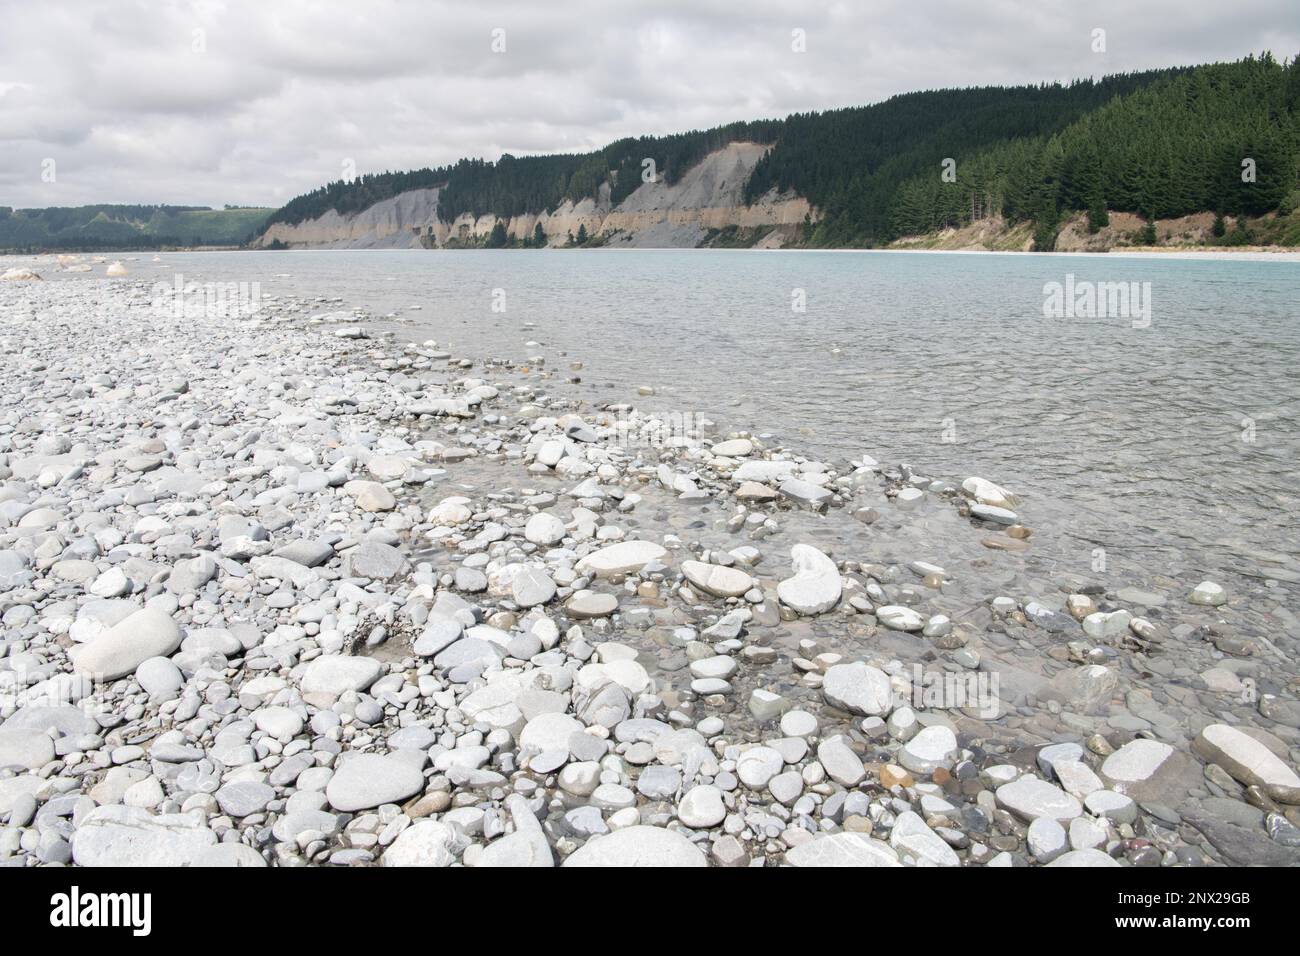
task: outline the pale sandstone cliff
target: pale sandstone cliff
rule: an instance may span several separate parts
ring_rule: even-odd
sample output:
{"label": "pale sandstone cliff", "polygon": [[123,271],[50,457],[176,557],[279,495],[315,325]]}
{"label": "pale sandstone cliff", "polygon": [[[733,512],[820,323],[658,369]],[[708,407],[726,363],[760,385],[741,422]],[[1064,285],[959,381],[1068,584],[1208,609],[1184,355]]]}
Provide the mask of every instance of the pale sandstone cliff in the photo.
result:
{"label": "pale sandstone cliff", "polygon": [[[769,193],[750,205],[743,203],[744,186],[755,165],[769,147],[754,143],[733,143],[708,155],[671,186],[661,181],[643,184],[616,206],[610,203],[608,187],[603,187],[598,198],[585,198],[576,203],[568,200],[552,211],[513,217],[506,222],[507,233],[518,240],[531,239],[539,221],[552,246],[563,245],[584,226],[591,237],[603,237],[608,244],[641,247],[697,247],[712,231],[735,227],[763,232],[760,243],[775,248],[794,236],[806,217],[815,221],[819,216],[806,200],[794,194]],[[276,223],[257,242],[262,246],[278,240],[294,247],[339,248],[391,248],[442,247],[455,242],[473,242],[489,235],[496,223],[496,217],[464,214],[449,224],[437,219],[438,188],[406,192],[353,215],[342,216],[332,211],[318,218],[294,225]]]}

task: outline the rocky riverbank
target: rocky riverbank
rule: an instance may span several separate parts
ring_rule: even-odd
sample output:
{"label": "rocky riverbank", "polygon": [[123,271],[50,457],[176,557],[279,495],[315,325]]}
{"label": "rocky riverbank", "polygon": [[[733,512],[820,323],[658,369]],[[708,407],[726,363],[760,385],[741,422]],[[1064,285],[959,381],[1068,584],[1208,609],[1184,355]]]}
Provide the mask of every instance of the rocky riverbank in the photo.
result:
{"label": "rocky riverbank", "polygon": [[847,448],[844,462],[814,462],[759,436],[731,434],[695,415],[638,412],[636,395],[604,400],[575,374],[578,357],[536,354],[479,362],[435,342],[416,343],[337,302],[272,297],[251,317],[213,310],[179,319],[151,302],[148,284],[131,279],[0,283],[0,623],[0,860],[8,865],[307,865],[1206,865],[1300,862],[1298,637],[1283,581],[1233,587],[1191,579],[1164,591],[1033,564],[1032,505],[983,477],[927,476]]}

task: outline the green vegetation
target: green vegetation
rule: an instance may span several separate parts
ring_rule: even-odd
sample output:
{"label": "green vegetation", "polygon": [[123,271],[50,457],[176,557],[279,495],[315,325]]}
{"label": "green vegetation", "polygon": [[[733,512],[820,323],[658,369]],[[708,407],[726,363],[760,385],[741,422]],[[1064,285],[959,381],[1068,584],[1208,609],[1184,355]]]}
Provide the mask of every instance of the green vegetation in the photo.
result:
{"label": "green vegetation", "polygon": [[[1300,61],[1284,65],[1266,55],[1237,62],[1169,72],[1107,102],[1056,131],[988,147],[958,160],[956,183],[941,183],[938,158],[933,158],[932,172],[918,174],[902,184],[892,205],[887,236],[923,233],[947,226],[959,227],[987,215],[999,214],[1012,221],[1034,220],[1038,228],[1037,246],[1050,248],[1059,220],[1069,212],[1087,210],[1100,227],[1100,213],[1107,209],[1136,213],[1155,220],[1210,210],[1255,217],[1278,209],[1297,184],[1297,164],[1300,159]],[[1143,239],[1153,239],[1154,226],[1147,227]],[[1255,181],[1242,179],[1251,170]]]}
{"label": "green vegetation", "polygon": [[271,209],[228,207],[221,210],[198,207],[133,205],[94,205],[90,206],[15,210],[0,206],[0,250],[31,252],[47,250],[72,251],[122,250],[185,246],[238,246],[263,228]]}

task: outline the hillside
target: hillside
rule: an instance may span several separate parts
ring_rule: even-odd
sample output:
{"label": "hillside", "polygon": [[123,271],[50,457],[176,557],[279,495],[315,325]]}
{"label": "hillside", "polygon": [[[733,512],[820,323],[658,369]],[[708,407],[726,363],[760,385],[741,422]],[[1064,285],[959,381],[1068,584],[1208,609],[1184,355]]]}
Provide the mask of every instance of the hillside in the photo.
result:
{"label": "hillside", "polygon": [[868,106],[744,123],[670,136],[621,140],[595,153],[463,160],[449,167],[363,176],[350,183],[336,182],[299,197],[271,215],[257,245],[389,247],[491,245],[797,245],[815,247],[870,247],[967,230],[1030,236],[998,240],[1008,245],[1053,250],[1065,225],[1084,212],[1086,241],[1066,237],[1066,245],[1101,248],[1132,243],[1126,230],[1107,229],[1110,212],[1137,217],[1146,245],[1162,241],[1147,225],[1206,212],[1233,226],[1233,234],[1210,236],[1219,245],[1298,241],[1288,218],[1300,203],[1300,65],[1264,55],[1230,63],[1149,71],[1065,84],[940,90],[905,94]]}
{"label": "hillside", "polygon": [[89,251],[144,248],[241,245],[262,229],[271,210],[263,208],[230,208],[218,210],[202,207],[134,205],[95,205],[91,206],[15,210],[0,206],[0,251],[39,251],[48,250]]}

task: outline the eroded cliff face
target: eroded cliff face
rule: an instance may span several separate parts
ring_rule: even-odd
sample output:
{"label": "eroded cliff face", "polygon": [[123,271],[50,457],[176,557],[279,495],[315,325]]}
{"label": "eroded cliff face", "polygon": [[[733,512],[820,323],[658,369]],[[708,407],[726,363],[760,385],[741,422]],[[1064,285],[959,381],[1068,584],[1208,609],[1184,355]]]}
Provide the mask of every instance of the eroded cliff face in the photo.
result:
{"label": "eroded cliff face", "polygon": [[[744,186],[755,165],[769,147],[754,143],[733,143],[708,155],[674,184],[659,182],[644,183],[617,205],[611,204],[606,186],[598,197],[566,202],[548,213],[515,216],[506,221],[507,233],[517,240],[531,239],[539,221],[550,246],[562,246],[584,226],[589,236],[600,237],[610,246],[683,248],[700,245],[713,231],[734,228],[753,231],[756,244],[776,248],[795,237],[806,217],[815,221],[818,213],[801,196],[771,192],[747,206],[743,200]],[[258,241],[259,246],[278,240],[295,247],[336,248],[401,248],[436,247],[475,242],[489,236],[498,217],[463,215],[448,224],[437,219],[438,188],[406,192],[346,217],[334,212],[292,226],[281,223],[273,224]]]}

